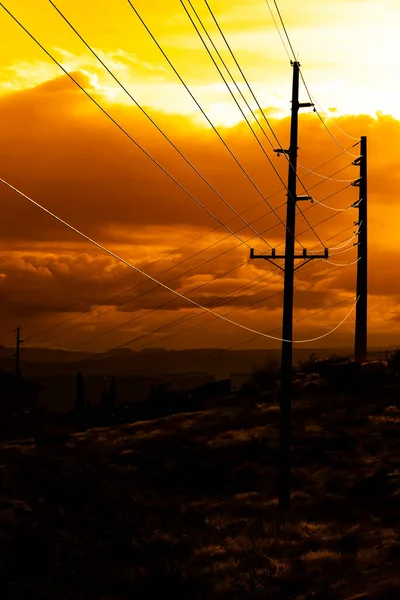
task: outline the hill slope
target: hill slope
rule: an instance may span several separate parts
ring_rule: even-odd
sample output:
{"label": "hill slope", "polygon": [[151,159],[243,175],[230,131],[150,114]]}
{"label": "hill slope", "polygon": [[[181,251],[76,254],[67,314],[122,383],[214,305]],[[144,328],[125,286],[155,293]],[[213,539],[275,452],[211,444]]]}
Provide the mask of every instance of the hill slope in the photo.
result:
{"label": "hill slope", "polygon": [[387,600],[400,597],[400,536],[398,532],[400,521],[400,412],[393,408],[378,408],[362,399],[341,397],[298,401],[294,407],[293,506],[289,515],[279,515],[276,499],[278,412],[276,405],[241,409],[228,408],[115,428],[98,429],[72,435],[67,443],[48,445],[32,440],[1,445],[0,469],[3,492],[0,508],[3,587],[10,598],[76,599],[147,598],[152,594],[185,599],[197,598],[348,599]]}

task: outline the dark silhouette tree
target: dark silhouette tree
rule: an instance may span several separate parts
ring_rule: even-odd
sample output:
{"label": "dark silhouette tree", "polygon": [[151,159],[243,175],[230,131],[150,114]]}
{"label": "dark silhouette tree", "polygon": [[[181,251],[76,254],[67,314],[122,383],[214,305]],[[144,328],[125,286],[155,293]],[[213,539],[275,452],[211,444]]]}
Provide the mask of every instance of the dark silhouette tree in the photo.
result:
{"label": "dark silhouette tree", "polygon": [[114,406],[116,405],[117,395],[116,385],[115,376],[112,376],[109,389],[108,394],[107,402],[109,406]]}
{"label": "dark silhouette tree", "polygon": [[80,372],[78,372],[76,378],[76,390],[75,411],[75,415],[78,426],[83,426],[85,421],[86,412],[85,395],[85,386],[83,374]]}

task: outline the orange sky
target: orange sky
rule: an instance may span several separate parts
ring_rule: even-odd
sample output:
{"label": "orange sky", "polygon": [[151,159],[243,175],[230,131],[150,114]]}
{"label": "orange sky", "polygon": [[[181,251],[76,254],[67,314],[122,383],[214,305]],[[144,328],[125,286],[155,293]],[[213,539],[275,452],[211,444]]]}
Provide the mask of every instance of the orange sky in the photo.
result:
{"label": "orange sky", "polygon": [[[282,277],[272,273],[264,283],[234,291],[271,269],[262,260],[238,267],[248,259],[248,248],[222,228],[213,220],[146,158],[29,39],[0,7],[0,32],[3,42],[0,51],[0,176],[139,267],[202,304],[220,301],[222,315],[240,308],[229,317],[257,330],[281,332]],[[398,342],[400,313],[397,308],[400,289],[392,270],[397,258],[398,178],[396,151],[399,147],[398,85],[393,75],[396,35],[390,35],[400,23],[400,7],[391,2],[358,2],[308,2],[305,7],[292,0],[279,3],[310,88],[323,109],[335,108],[336,121],[328,120],[331,130],[346,149],[353,143],[334,124],[352,136],[369,136],[370,343],[384,345]],[[0,251],[0,333],[21,325],[27,338],[70,318],[74,321],[32,339],[32,344],[68,348],[82,343],[81,350],[105,349],[138,337],[180,317],[194,314],[194,308],[116,263],[7,190],[1,188]],[[125,0],[119,2],[61,0],[56,3],[153,118],[230,204],[261,232],[279,223],[221,144],[179,82]],[[96,62],[47,1],[8,0],[5,4],[132,136],[222,221],[236,231],[244,225],[188,167]],[[260,150],[195,34],[179,1],[151,2],[142,0],[134,3],[207,113],[266,197],[277,193],[270,201],[283,220],[285,196],[278,178]],[[291,68],[264,1],[232,2],[211,0],[211,4],[282,145],[288,145]],[[295,296],[295,320],[345,299],[349,301],[295,325],[295,338],[314,337],[334,327],[350,309],[355,291],[355,266],[339,269],[316,261],[298,272],[298,285]],[[146,343],[168,347],[229,346],[253,335],[204,315],[135,342],[134,349]],[[314,169],[341,151],[313,113],[304,109],[300,116],[299,164]],[[339,245],[353,234],[357,211],[336,214],[315,205],[306,213],[313,226],[332,214],[336,216],[315,229],[323,241],[347,229],[326,245]],[[319,200],[346,186],[309,175],[304,181]],[[350,187],[325,202],[335,207],[345,207],[357,199],[357,189]],[[353,344],[354,318],[325,345]],[[316,236],[309,232],[301,215],[296,223],[301,243],[310,248],[319,244]],[[326,176],[350,164],[352,157],[344,153],[319,171]],[[284,230],[281,224],[263,235],[274,246],[283,242]],[[221,50],[222,46],[201,0],[195,4]],[[266,145],[269,156],[286,182],[288,166]],[[336,256],[333,262],[346,263],[356,259],[356,249]],[[357,169],[350,166],[336,176],[342,180],[357,177]],[[161,338],[198,323],[198,328],[165,340]],[[247,241],[255,234],[245,226],[237,235]],[[260,238],[248,243],[260,251],[267,248]],[[190,293],[193,289],[230,270],[229,274]],[[49,338],[78,323],[82,325],[53,339]],[[5,333],[0,343],[11,344],[13,334]],[[116,299],[112,298],[138,284],[143,284]],[[83,345],[88,339],[109,331],[106,335]],[[257,346],[275,345],[261,339]],[[108,310],[102,318],[87,320]],[[255,308],[243,308],[252,301]]]}

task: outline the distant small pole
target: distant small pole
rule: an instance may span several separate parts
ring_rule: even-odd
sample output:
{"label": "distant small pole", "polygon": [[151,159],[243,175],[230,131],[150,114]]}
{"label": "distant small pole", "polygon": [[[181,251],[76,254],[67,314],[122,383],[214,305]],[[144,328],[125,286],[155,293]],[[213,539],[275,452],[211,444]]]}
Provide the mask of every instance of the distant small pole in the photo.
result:
{"label": "distant small pole", "polygon": [[16,332],[17,333],[16,338],[16,352],[15,356],[16,360],[16,375],[19,379],[21,377],[20,368],[20,345],[25,341],[21,339],[20,334],[20,327],[17,327]]}

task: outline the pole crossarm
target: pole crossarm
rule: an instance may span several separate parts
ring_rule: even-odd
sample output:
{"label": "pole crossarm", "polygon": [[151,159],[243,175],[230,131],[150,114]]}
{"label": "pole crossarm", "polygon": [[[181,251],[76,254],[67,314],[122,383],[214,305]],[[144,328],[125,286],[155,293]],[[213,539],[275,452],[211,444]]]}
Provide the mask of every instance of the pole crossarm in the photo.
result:
{"label": "pole crossarm", "polygon": [[[262,259],[267,260],[286,259],[286,254],[276,254],[276,249],[272,249],[271,254],[264,254],[256,255],[252,247],[250,250],[250,259]],[[326,247],[323,254],[315,254],[309,255],[307,250],[308,249],[304,248],[302,254],[294,255],[291,257],[294,259],[304,259],[308,260],[319,259],[325,259],[329,258],[329,251]]]}
{"label": "pole crossarm", "polygon": [[[274,262],[276,260],[281,259],[286,260],[286,254],[276,254],[276,249],[272,249],[271,255],[261,254],[255,254],[254,250],[252,247],[250,250],[250,259],[261,259],[266,260],[284,272],[284,267]],[[325,259],[325,260],[329,258],[329,251],[326,247],[323,254],[317,254],[309,255],[307,249],[304,248],[302,254],[292,256],[294,260],[303,260],[303,263],[294,268],[294,271],[296,271],[306,264],[312,260],[317,259]]]}

